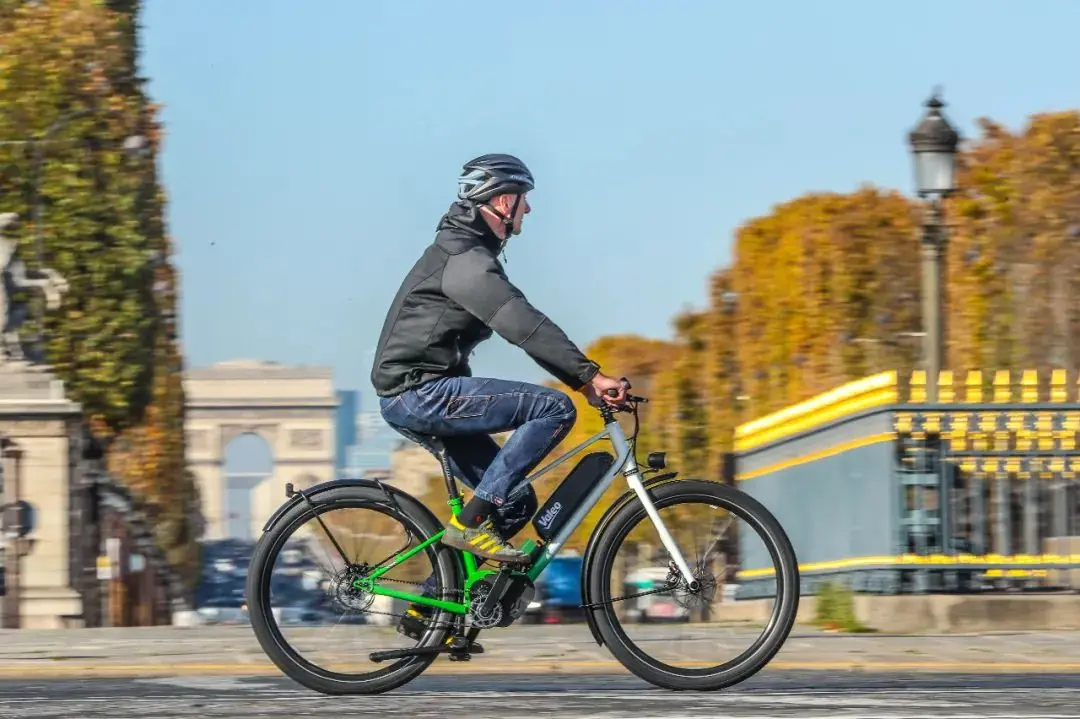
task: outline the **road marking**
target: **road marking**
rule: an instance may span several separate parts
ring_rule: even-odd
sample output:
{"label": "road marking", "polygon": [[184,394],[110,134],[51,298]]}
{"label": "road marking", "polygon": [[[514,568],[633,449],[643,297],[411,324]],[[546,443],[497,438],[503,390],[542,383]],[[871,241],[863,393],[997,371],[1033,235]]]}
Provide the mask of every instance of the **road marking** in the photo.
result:
{"label": "road marking", "polygon": [[225,692],[245,691],[252,690],[261,692],[268,689],[279,693],[284,690],[279,684],[246,680],[245,682],[242,677],[230,676],[193,676],[189,677],[174,677],[140,678],[135,679],[133,683],[140,684],[161,685],[208,691]]}
{"label": "road marking", "polygon": [[[913,700],[905,690],[867,691],[854,687],[844,691],[792,690],[729,694],[721,702],[713,695],[680,694],[678,713],[651,714],[652,704],[669,705],[673,698],[670,692],[590,692],[586,690],[513,691],[395,692],[391,716],[428,715],[435,701],[442,707],[447,700],[475,704],[468,712],[477,717],[504,716],[515,708],[532,705],[547,698],[584,698],[594,701],[608,699],[616,701],[602,712],[574,713],[580,719],[609,719],[615,716],[632,716],[638,719],[698,719],[705,713],[715,719],[778,719],[792,716],[791,710],[803,709],[798,715],[839,719],[908,719],[914,715],[924,719],[986,719],[997,716],[1009,716],[1021,719],[1075,719],[1076,715],[1044,712],[1032,703],[1019,712],[1004,706],[997,708],[1008,713],[972,712],[982,701],[952,702]],[[302,693],[295,691],[246,691],[251,685],[227,681],[223,683],[197,682],[206,693],[169,695],[140,693],[136,696],[70,696],[48,698],[51,709],[75,712],[96,711],[107,701],[117,717],[145,716],[147,711],[168,713],[201,701],[212,701],[218,713],[256,704],[265,710],[286,707]],[[305,706],[306,711],[333,707],[339,712],[371,702],[372,697],[314,697]],[[24,707],[46,700],[42,697],[32,699],[0,700],[0,717],[26,716]],[[502,703],[499,714],[490,714],[491,697]],[[1016,698],[1012,689],[992,690],[1004,698]],[[537,716],[554,715],[562,707],[552,705]],[[634,704],[634,713],[623,714],[623,704]],[[1046,690],[1038,692],[1045,698]]]}
{"label": "road marking", "polygon": [[[0,678],[129,677],[218,675],[259,677],[264,676],[283,676],[277,667],[268,663],[227,664],[191,663],[126,665],[87,664],[35,660],[22,665],[0,666]],[[988,674],[1007,673],[1080,673],[1080,662],[1009,662],[918,661],[902,662],[872,661],[794,661],[774,660],[762,671],[845,671]],[[595,673],[628,673],[622,665],[614,661],[561,661],[555,659],[547,661],[506,662],[499,665],[499,672],[509,674],[529,674],[590,672]],[[483,659],[474,659],[468,663],[435,663],[424,674],[471,674],[484,664]]]}

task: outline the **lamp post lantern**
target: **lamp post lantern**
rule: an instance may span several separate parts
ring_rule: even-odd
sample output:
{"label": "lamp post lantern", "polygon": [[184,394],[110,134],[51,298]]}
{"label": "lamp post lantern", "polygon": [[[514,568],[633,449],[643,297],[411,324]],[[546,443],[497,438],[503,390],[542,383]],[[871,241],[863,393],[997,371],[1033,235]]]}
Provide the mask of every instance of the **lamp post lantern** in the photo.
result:
{"label": "lamp post lantern", "polygon": [[920,197],[930,197],[932,201],[937,201],[955,191],[955,158],[960,138],[958,133],[941,114],[941,109],[945,106],[936,93],[926,102],[927,111],[919,124],[909,134],[909,140],[914,159],[916,188]]}
{"label": "lamp post lantern", "polygon": [[928,199],[929,208],[922,229],[924,358],[927,380],[927,398],[930,403],[936,402],[938,381],[944,358],[944,338],[943,267],[947,246],[947,239],[942,220],[942,204],[944,199],[955,191],[955,160],[960,138],[958,133],[940,113],[944,105],[936,92],[926,103],[927,111],[919,124],[908,135],[914,162],[916,189],[919,196]]}

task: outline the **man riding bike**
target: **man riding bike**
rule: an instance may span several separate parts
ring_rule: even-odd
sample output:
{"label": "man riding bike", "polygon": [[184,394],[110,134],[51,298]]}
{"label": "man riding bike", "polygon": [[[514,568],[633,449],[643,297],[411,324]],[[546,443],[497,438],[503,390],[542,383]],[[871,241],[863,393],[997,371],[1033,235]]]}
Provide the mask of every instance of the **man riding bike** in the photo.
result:
{"label": "man riding bike", "polygon": [[[422,435],[437,436],[445,446],[455,475],[474,492],[459,517],[450,517],[442,543],[499,562],[525,562],[528,557],[507,541],[526,525],[539,504],[532,486],[523,479],[567,434],[576,420],[576,409],[566,393],[536,384],[473,376],[467,360],[478,345],[496,333],[523,350],[556,379],[585,395],[592,405],[602,401],[619,407],[626,401],[625,383],[601,373],[599,364],[587,358],[556,324],[534,307],[509,280],[498,258],[511,234],[520,234],[524,215],[531,211],[526,194],[534,188],[533,175],[520,159],[506,154],[487,154],[464,164],[457,199],[439,221],[434,239],[408,273],[390,307],[377,346],[371,379],[380,401],[381,414],[388,424],[410,439],[421,441]],[[514,430],[503,448],[489,435]]]}

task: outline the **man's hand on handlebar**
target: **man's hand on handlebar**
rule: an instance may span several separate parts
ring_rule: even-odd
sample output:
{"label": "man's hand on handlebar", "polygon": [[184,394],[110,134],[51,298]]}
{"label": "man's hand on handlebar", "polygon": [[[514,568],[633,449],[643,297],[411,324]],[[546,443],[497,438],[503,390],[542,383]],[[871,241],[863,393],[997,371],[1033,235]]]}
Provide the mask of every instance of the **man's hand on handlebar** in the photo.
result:
{"label": "man's hand on handlebar", "polygon": [[631,385],[624,379],[617,379],[598,373],[581,391],[592,405],[599,406],[601,401],[613,407],[621,407],[627,401],[627,391]]}

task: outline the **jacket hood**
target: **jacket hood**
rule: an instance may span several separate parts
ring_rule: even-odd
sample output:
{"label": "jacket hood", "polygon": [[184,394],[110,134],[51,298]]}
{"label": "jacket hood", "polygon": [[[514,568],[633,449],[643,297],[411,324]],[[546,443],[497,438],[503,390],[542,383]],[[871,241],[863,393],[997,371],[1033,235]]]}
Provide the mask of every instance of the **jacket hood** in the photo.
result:
{"label": "jacket hood", "polygon": [[503,242],[494,232],[481,214],[478,206],[458,201],[453,203],[440,220],[435,231],[441,236],[449,229],[453,236],[461,237],[461,233],[478,239],[487,247],[496,252],[501,250]]}

